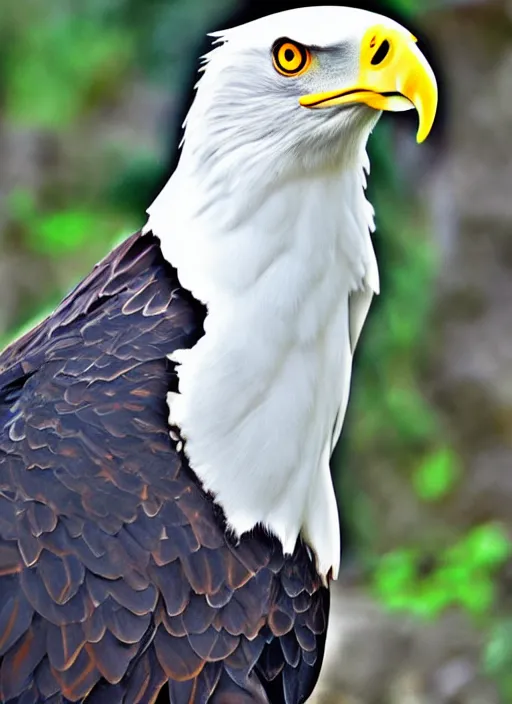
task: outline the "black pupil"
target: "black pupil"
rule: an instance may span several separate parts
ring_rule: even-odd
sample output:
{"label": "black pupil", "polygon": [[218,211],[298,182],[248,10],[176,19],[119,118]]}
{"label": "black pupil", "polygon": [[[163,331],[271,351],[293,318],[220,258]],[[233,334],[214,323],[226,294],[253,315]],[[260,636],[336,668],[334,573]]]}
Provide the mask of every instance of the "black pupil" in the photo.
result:
{"label": "black pupil", "polygon": [[294,60],[295,56],[295,52],[290,48],[289,48],[285,50],[285,52],[284,57],[287,62],[291,62]]}
{"label": "black pupil", "polygon": [[373,57],[371,61],[371,65],[377,65],[381,63],[386,57],[390,49],[390,45],[388,40],[384,40],[380,45]]}

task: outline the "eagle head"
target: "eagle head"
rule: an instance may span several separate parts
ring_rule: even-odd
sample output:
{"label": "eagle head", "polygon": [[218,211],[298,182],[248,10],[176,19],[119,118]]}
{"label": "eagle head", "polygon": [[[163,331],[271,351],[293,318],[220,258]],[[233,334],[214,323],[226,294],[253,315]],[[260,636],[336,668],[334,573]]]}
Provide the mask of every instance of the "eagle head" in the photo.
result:
{"label": "eagle head", "polygon": [[343,7],[316,7],[284,11],[214,35],[216,46],[205,58],[195,102],[187,120],[185,140],[207,169],[220,160],[234,187],[245,174],[254,173],[254,181],[260,185],[317,169],[350,165],[359,158],[361,147],[383,111],[417,110],[419,121],[417,141],[424,141],[432,126],[437,106],[437,87],[434,75],[411,33],[393,20],[370,12]]}

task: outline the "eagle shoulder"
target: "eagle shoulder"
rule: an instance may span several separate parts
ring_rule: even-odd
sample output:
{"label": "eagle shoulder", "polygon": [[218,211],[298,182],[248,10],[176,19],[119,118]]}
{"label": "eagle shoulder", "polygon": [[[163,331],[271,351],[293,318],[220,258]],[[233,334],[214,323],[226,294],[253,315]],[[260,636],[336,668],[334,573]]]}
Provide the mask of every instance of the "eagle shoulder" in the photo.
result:
{"label": "eagle shoulder", "polygon": [[176,374],[168,357],[175,349],[192,346],[202,333],[204,310],[181,288],[175,271],[164,261],[157,238],[137,233],[102,261],[47,319],[0,355],[0,701],[28,701],[140,702],[153,700],[166,684],[174,702],[207,701],[222,691],[244,693],[247,701],[303,702],[314,686],[323,656],[328,600],[305,546],[299,541],[293,558],[284,558],[278,541],[259,529],[235,545],[226,534],[223,516],[190,469],[168,424],[167,393],[176,389]]}

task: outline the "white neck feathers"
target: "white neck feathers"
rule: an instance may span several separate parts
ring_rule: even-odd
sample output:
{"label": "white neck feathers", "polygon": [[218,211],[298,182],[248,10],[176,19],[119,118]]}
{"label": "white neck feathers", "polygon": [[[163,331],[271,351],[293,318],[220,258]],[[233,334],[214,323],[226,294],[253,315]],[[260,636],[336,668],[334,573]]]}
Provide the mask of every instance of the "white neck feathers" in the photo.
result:
{"label": "white neck feathers", "polygon": [[165,258],[177,268],[181,284],[208,308],[204,335],[192,349],[177,353],[180,393],[170,399],[171,422],[180,427],[192,469],[223,508],[229,525],[238,536],[262,523],[281,540],[285,552],[292,552],[300,533],[316,555],[318,571],[323,575],[338,573],[340,546],[338,513],[328,465],[337,418],[343,419],[349,393],[352,358],[349,293],[364,287],[378,289],[378,275],[370,235],[373,225],[373,210],[364,197],[363,150],[357,166],[345,171],[319,171],[311,176],[287,180],[283,185],[257,193],[231,189],[226,199],[221,181],[204,180],[186,156],[151,210],[147,227],[160,237]]}

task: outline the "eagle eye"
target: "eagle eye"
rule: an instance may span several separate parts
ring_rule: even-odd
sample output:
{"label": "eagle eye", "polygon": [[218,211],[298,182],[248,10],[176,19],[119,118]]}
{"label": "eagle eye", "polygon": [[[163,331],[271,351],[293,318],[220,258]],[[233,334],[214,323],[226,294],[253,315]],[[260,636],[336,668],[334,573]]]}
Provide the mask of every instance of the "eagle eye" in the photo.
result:
{"label": "eagle eye", "polygon": [[287,38],[283,38],[275,42],[272,49],[273,63],[276,70],[281,74],[290,77],[299,75],[307,70],[311,63],[311,54],[309,50],[302,45]]}

